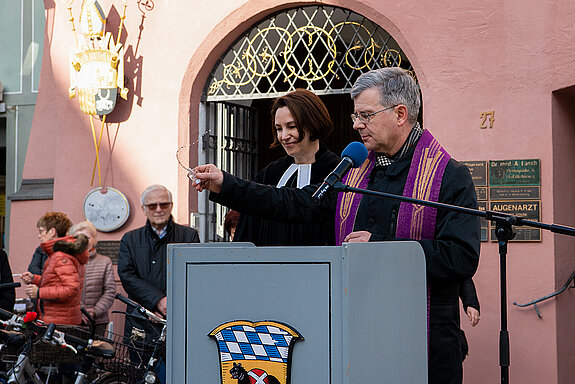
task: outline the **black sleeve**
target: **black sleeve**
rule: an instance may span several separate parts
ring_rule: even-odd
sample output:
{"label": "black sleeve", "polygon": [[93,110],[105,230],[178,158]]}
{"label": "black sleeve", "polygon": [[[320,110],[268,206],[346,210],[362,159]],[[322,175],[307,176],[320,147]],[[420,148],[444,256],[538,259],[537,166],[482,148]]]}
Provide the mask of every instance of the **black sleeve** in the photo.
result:
{"label": "black sleeve", "polygon": [[255,235],[254,230],[257,227],[260,220],[253,216],[242,213],[239,217],[236,229],[232,240],[235,242],[254,242]]}
{"label": "black sleeve", "polygon": [[[437,216],[435,240],[418,240],[425,251],[428,277],[432,278],[464,281],[472,277],[478,267],[480,246],[480,226],[479,217],[444,209],[438,209]],[[453,161],[454,166],[446,168],[439,197],[439,202],[448,204],[477,209],[477,203],[474,186],[468,168]]]}
{"label": "black sleeve", "polygon": [[[13,281],[12,273],[6,253],[2,250],[0,250],[0,277],[1,275],[0,283],[12,283]],[[0,293],[0,308],[10,311],[13,311],[15,300],[15,288],[9,288],[3,289]]]}
{"label": "black sleeve", "polygon": [[[262,219],[243,213],[241,213],[239,217],[235,232],[232,241],[237,242],[250,242],[254,244],[258,242],[256,239],[258,230],[262,222]],[[269,166],[262,170],[254,177],[253,181],[262,184],[270,185],[270,183],[264,183],[266,172]]]}
{"label": "black sleeve", "polygon": [[41,246],[38,246],[35,251],[31,261],[28,267],[28,271],[36,275],[41,275],[43,270],[43,267],[47,257],[43,251],[42,250]]}
{"label": "black sleeve", "polygon": [[190,243],[200,243],[200,239],[197,230],[190,228],[192,231],[191,236]]}
{"label": "black sleeve", "polygon": [[480,306],[475,286],[473,281],[471,278],[464,281],[460,284],[459,294],[465,311],[467,311],[467,308],[470,307],[475,308],[480,313]]}
{"label": "black sleeve", "polygon": [[228,207],[242,213],[282,222],[297,223],[320,223],[334,218],[337,193],[328,193],[320,203],[311,197],[317,186],[310,185],[300,189],[283,187],[279,188],[242,180],[223,171],[224,179],[220,194],[210,193],[210,200]]}

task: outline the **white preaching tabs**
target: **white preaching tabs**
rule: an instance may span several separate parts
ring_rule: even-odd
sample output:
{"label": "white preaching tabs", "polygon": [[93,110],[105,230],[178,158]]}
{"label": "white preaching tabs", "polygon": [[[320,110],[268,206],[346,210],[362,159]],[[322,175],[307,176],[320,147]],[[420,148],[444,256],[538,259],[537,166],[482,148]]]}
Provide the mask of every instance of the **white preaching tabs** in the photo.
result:
{"label": "white preaching tabs", "polygon": [[302,188],[310,184],[311,174],[311,168],[312,164],[291,164],[280,179],[276,187],[281,187],[285,186],[288,180],[297,172],[297,188]]}

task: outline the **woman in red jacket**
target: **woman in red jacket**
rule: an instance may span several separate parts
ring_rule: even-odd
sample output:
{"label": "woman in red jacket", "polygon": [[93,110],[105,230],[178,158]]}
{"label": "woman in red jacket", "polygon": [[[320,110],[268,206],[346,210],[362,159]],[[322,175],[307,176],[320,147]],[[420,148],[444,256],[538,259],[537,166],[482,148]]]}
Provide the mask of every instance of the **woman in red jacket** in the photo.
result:
{"label": "woman in red jacket", "polygon": [[88,262],[89,255],[87,250],[88,240],[85,235],[80,234],[75,236],[66,236],[41,243],[42,248],[48,256],[41,275],[34,275],[29,272],[22,273],[22,280],[27,284],[26,291],[28,297],[38,300],[39,317],[46,323],[77,325],[81,324],[82,318],[80,307],[84,275],[84,265]]}

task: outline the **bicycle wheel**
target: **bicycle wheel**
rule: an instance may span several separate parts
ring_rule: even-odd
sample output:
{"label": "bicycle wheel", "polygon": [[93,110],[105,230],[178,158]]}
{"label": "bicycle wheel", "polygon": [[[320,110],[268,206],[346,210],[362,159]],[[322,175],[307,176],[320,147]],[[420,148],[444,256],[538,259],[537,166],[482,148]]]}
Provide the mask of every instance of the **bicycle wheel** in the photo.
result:
{"label": "bicycle wheel", "polygon": [[127,377],[119,374],[104,374],[99,377],[95,380],[90,383],[94,384],[134,384]]}

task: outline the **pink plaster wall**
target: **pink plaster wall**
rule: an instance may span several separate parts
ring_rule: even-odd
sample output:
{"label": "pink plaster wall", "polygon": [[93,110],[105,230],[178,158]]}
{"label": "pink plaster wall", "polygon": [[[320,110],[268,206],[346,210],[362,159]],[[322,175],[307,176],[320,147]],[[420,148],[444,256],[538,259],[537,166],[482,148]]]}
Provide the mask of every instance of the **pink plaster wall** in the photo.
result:
{"label": "pink plaster wall", "polygon": [[[567,164],[572,164],[573,120],[556,111],[552,92],[575,84],[575,23],[575,3],[569,0],[537,2],[490,0],[481,2],[463,1],[328,0],[320,3],[345,7],[370,18],[391,33],[411,60],[420,81],[424,103],[424,124],[458,160],[542,159],[542,221],[574,226],[573,212],[575,205],[569,195],[574,182]],[[100,235],[100,240],[118,240],[125,231],[140,226],[145,220],[138,206],[138,194],[150,183],[163,183],[173,190],[176,203],[174,212],[178,221],[186,224],[197,205],[196,193],[190,193],[188,180],[175,161],[174,152],[180,146],[197,140],[199,99],[212,67],[228,46],[253,23],[282,8],[310,2],[220,0],[215,7],[213,2],[187,1],[156,2],[155,8],[142,19],[134,1],[129,4],[124,36],[131,58],[131,100],[116,107],[129,119],[111,127],[116,139],[113,151],[104,145],[101,153],[103,174],[107,184],[123,191],[131,202],[132,214],[128,223],[116,232]],[[75,221],[83,219],[81,204],[90,187],[94,153],[88,117],[79,112],[76,100],[68,100],[68,51],[72,38],[66,10],[58,3],[53,11],[53,23],[47,32],[38,101],[23,178],[56,178],[53,202],[21,202],[12,204],[10,255],[12,263],[21,265],[37,244],[35,222],[47,209],[64,210]],[[510,304],[514,301],[525,302],[555,291],[575,267],[575,260],[567,254],[574,244],[559,235],[544,233],[541,243],[512,243],[509,248],[508,275],[509,326],[511,345],[511,382],[532,383],[569,383],[575,372],[575,346],[572,325],[574,297],[570,291],[540,306],[544,318],[539,320],[532,309],[520,309]],[[499,261],[497,244],[484,242],[476,282],[482,306],[482,321],[473,330],[462,320],[470,343],[470,354],[464,366],[466,384],[499,382],[498,349],[499,317]],[[480,112],[495,110],[494,129],[480,129]],[[104,11],[121,2],[101,1]],[[76,18],[81,4],[74,4]]]}

